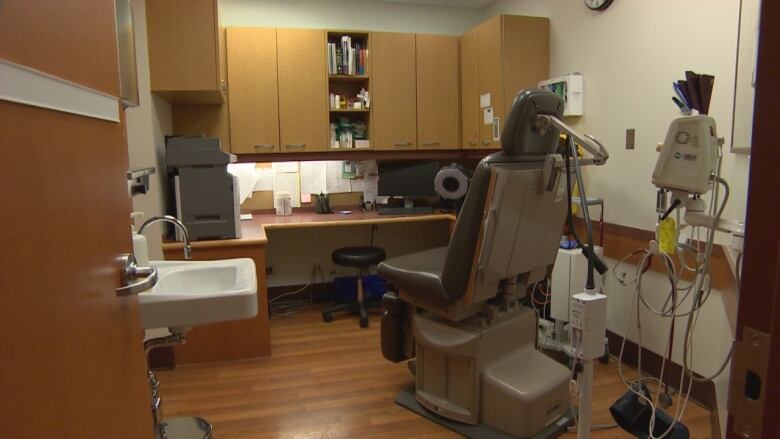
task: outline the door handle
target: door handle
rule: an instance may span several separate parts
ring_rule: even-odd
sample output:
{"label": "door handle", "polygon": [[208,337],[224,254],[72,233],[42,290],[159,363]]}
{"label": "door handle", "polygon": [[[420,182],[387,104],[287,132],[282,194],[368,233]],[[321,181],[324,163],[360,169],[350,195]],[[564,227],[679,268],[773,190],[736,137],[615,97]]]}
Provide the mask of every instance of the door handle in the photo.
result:
{"label": "door handle", "polygon": [[493,142],[492,141],[486,140],[482,140],[482,145],[489,145]]}
{"label": "door handle", "polygon": [[469,142],[467,143],[471,146],[477,146],[478,142],[474,141],[474,140],[467,141]]}
{"label": "door handle", "polygon": [[253,146],[257,149],[271,149],[275,147],[275,144],[256,144]]}
{"label": "door handle", "polygon": [[305,143],[296,143],[294,144],[286,144],[285,146],[288,148],[303,148],[305,147]]}
{"label": "door handle", "polygon": [[120,276],[121,286],[115,290],[118,297],[122,297],[137,294],[153,287],[158,282],[158,275],[157,268],[153,267],[142,267],[138,266],[133,254],[125,254],[120,257],[121,271]]}
{"label": "door handle", "polygon": [[398,147],[411,146],[413,142],[409,141],[400,141],[402,142],[398,142],[394,143],[394,146]]}
{"label": "door handle", "polygon": [[440,142],[438,141],[429,141],[427,142],[423,142],[423,146],[434,146],[439,145]]}

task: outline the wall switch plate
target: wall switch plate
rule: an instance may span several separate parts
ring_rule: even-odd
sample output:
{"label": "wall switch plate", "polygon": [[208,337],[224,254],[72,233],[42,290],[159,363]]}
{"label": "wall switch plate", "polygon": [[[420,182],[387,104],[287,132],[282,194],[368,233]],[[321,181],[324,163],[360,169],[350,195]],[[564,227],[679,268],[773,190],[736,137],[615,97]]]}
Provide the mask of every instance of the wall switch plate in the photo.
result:
{"label": "wall switch plate", "polygon": [[635,146],[635,129],[627,129],[626,132],[626,149],[631,150],[633,150]]}

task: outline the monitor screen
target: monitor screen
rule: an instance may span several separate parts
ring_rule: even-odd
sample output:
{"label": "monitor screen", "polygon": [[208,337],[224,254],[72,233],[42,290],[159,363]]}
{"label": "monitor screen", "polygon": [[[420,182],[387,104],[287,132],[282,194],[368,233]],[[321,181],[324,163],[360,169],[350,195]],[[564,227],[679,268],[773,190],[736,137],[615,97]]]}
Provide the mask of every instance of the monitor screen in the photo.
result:
{"label": "monitor screen", "polygon": [[438,161],[412,161],[394,162],[380,161],[378,165],[379,176],[378,189],[378,195],[384,196],[427,197],[437,196],[434,185],[434,178],[440,168]]}

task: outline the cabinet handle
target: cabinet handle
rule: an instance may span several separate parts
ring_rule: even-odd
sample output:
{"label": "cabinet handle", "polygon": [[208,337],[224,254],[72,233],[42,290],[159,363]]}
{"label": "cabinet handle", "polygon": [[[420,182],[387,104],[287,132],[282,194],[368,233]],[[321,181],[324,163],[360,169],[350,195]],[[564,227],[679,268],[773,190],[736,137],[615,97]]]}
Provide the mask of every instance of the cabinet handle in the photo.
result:
{"label": "cabinet handle", "polygon": [[411,146],[413,142],[409,141],[401,141],[403,142],[398,142],[394,143],[394,146],[398,147]]}
{"label": "cabinet handle", "polygon": [[305,147],[305,143],[297,143],[293,144],[285,144],[286,148],[303,148]]}
{"label": "cabinet handle", "polygon": [[468,141],[468,143],[470,146],[477,146],[478,142],[473,140]]}
{"label": "cabinet handle", "polygon": [[253,146],[257,149],[271,149],[275,147],[275,144],[256,144]]}
{"label": "cabinet handle", "polygon": [[434,146],[439,145],[440,142],[438,141],[426,141],[428,142],[423,142],[423,146]]}
{"label": "cabinet handle", "polygon": [[493,142],[492,141],[486,140],[482,140],[482,145],[489,145]]}

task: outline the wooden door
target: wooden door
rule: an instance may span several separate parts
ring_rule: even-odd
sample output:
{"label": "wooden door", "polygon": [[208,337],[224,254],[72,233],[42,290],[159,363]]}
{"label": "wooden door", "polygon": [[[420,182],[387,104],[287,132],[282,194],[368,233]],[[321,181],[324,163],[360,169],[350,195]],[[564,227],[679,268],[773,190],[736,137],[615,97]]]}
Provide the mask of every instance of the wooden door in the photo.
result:
{"label": "wooden door", "polygon": [[752,138],[743,263],[737,318],[736,344],[731,366],[731,378],[729,392],[729,414],[726,438],[776,438],[780,408],[780,335],[780,234],[776,203],[780,184],[780,143],[777,136],[777,122],[780,117],[780,106],[777,99],[780,89],[776,74],[780,69],[780,59],[776,55],[780,50],[780,29],[777,22],[780,15],[780,2],[762,1],[761,7]]}
{"label": "wooden door", "polygon": [[280,133],[281,152],[306,152],[327,150],[329,141],[327,65],[326,56],[326,35],[324,30],[290,29],[277,29],[277,49]]}
{"label": "wooden door", "polygon": [[217,4],[217,0],[154,0],[146,2],[146,10],[150,79],[151,90],[172,102],[201,104],[222,102],[220,70],[219,28]]}
{"label": "wooden door", "polygon": [[417,137],[418,149],[459,149],[460,145],[459,52],[458,38],[453,36],[416,34]]}
{"label": "wooden door", "polygon": [[385,150],[413,150],[417,148],[416,111],[416,73],[415,34],[372,32],[372,57],[371,84],[373,94],[371,99],[373,128],[371,141],[374,149]]}
{"label": "wooden door", "polygon": [[[131,252],[129,205],[126,178],[128,160],[124,123],[111,122],[0,100],[0,170],[5,186],[0,192],[0,325],[2,348],[0,370],[0,436],[10,438],[153,438],[137,297],[117,298],[115,290],[119,285],[119,256]],[[80,0],[45,2],[3,1],[0,16],[0,57],[116,97],[119,93],[113,1],[87,2]]]}
{"label": "wooden door", "polygon": [[231,152],[236,153],[270,153],[279,152],[279,127],[276,49],[276,30],[271,28],[257,28],[239,27],[227,29],[228,78],[230,86],[229,112],[230,116]]}
{"label": "wooden door", "polygon": [[[503,126],[505,113],[502,65],[502,16],[497,16],[477,26],[478,78],[478,94],[490,100],[489,108],[493,111],[493,118],[498,118],[499,128]],[[493,129],[493,122],[485,123],[489,118],[485,119],[484,108],[480,108],[479,113],[479,148],[500,148],[500,142]]]}
{"label": "wooden door", "polygon": [[477,29],[475,28],[463,34],[460,39],[461,95],[461,110],[462,144],[463,149],[479,148],[479,128],[481,113],[478,88],[478,50]]}

